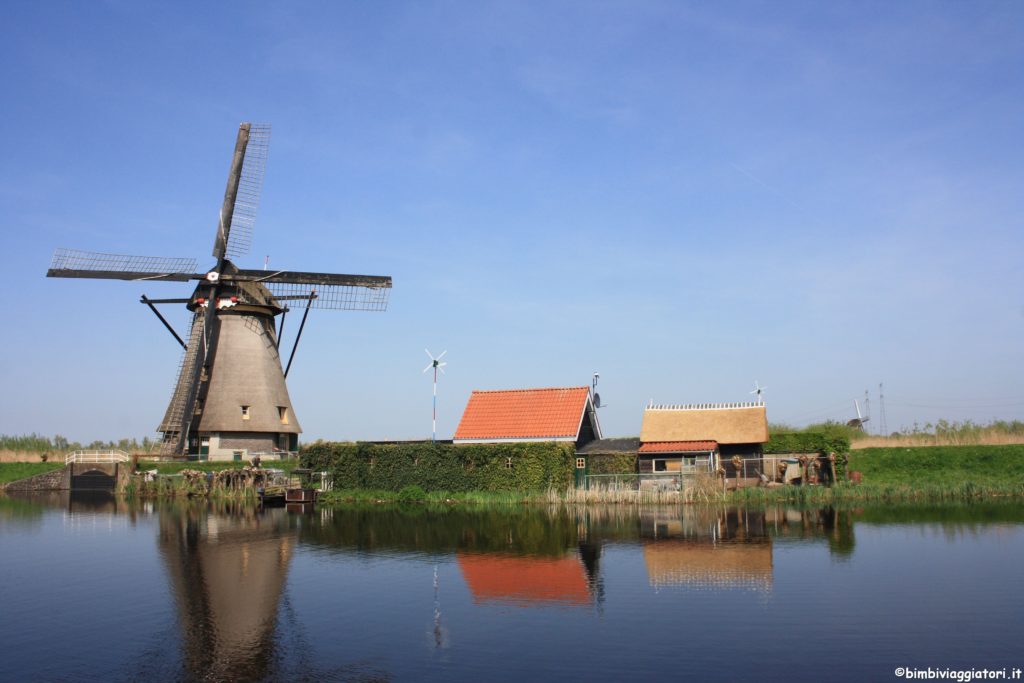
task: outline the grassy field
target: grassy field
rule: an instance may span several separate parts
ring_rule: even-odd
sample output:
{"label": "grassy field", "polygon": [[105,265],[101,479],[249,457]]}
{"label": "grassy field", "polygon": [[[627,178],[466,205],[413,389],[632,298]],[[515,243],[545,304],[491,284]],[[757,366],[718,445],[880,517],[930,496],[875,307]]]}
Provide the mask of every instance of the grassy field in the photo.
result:
{"label": "grassy field", "polygon": [[1019,485],[1024,483],[1024,444],[1007,445],[985,445],[873,448],[858,450],[850,454],[849,469],[861,472],[865,483],[929,485],[955,485],[967,482],[988,486]]}
{"label": "grassy field", "polygon": [[58,469],[64,466],[62,462],[55,463],[51,462],[44,463],[38,462],[33,463],[29,462],[9,462],[5,463],[0,463],[0,485],[6,484],[15,481]]}
{"label": "grassy field", "polygon": [[[247,462],[224,461],[218,462],[157,462],[141,460],[138,468],[143,471],[157,469],[160,474],[175,474],[185,469],[207,472],[214,472],[223,470],[240,469],[248,464]],[[260,463],[262,468],[271,469],[279,469],[289,473],[299,465],[298,460],[264,460]]]}
{"label": "grassy field", "polygon": [[775,502],[820,503],[850,501],[906,502],[919,501],[942,502],[975,500],[989,498],[1024,497],[1024,445],[988,445],[872,448],[854,451],[850,454],[849,468],[862,474],[861,485],[840,484],[832,488],[820,487],[752,488],[730,493],[726,500],[737,502]]}

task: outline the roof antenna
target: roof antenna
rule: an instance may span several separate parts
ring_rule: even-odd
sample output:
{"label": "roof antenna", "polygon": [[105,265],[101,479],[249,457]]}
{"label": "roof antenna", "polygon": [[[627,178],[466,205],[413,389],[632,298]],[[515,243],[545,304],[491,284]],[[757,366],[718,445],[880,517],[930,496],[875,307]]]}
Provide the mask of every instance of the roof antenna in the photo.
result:
{"label": "roof antenna", "polygon": [[444,375],[444,366],[448,363],[440,361],[447,352],[447,350],[443,351],[440,355],[435,358],[428,349],[424,349],[426,353],[431,360],[430,364],[424,368],[423,373],[425,373],[433,367],[433,420],[432,443],[436,442],[436,410],[437,388],[437,380],[438,370]]}
{"label": "roof antenna", "polygon": [[592,379],[592,394],[594,406],[597,409],[603,408],[604,404],[602,404],[600,396],[597,392],[597,386],[600,376],[598,372],[594,372]]}

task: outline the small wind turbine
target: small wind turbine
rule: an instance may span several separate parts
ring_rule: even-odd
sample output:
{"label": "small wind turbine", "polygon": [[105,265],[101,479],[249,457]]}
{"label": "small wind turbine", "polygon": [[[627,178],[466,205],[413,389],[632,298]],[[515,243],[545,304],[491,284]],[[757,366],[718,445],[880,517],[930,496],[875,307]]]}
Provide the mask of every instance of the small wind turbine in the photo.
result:
{"label": "small wind turbine", "polygon": [[756,395],[756,403],[759,405],[763,404],[764,400],[763,397],[763,393],[766,391],[767,387],[761,387],[756,379],[754,385],[755,389],[748,393]]}
{"label": "small wind turbine", "polygon": [[433,367],[433,419],[432,442],[436,442],[436,413],[437,391],[437,382],[438,370],[444,375],[444,366],[448,363],[440,361],[448,351],[443,351],[440,355],[435,358],[428,349],[424,349],[426,353],[432,362],[422,371],[425,373]]}

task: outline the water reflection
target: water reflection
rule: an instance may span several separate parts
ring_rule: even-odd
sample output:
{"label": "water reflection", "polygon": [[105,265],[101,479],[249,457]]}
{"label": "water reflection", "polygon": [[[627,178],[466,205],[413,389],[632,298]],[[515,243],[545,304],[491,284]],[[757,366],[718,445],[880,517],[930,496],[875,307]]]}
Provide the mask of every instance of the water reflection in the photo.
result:
{"label": "water reflection", "polygon": [[677,585],[700,588],[742,588],[768,591],[772,585],[772,541],[767,531],[766,510],[684,508],[667,511],[646,511],[640,513],[640,535],[643,540],[643,552],[650,585],[657,587]]}
{"label": "water reflection", "polygon": [[495,554],[483,554],[459,552],[457,556],[459,566],[476,604],[492,603],[521,606],[587,606],[591,604],[591,593],[583,563],[575,553],[561,558],[552,558]]}
{"label": "water reflection", "polygon": [[214,680],[233,679],[258,679],[265,676],[273,659],[274,633],[278,609],[297,536],[286,512],[282,509],[262,511],[250,506],[236,506],[213,509],[205,505],[172,505],[161,507],[159,521],[159,550],[173,588],[179,618],[184,664],[191,677]]}
{"label": "water reflection", "polygon": [[[7,578],[0,641],[6,643],[5,676],[13,680],[395,680],[669,679],[680,675],[679,618],[703,627],[686,631],[686,667],[694,679],[792,678],[792,651],[810,659],[801,672],[833,670],[835,652],[871,652],[871,664],[843,661],[844,678],[864,681],[907,661],[906,651],[944,666],[974,658],[1001,665],[1014,652],[1024,604],[1010,587],[1024,558],[1024,506],[1019,501],[969,506],[859,508],[571,507],[458,508],[390,507],[326,510],[300,516],[239,506],[67,497],[0,498],[0,567]],[[744,651],[722,668],[722,638],[744,643]],[[97,633],[117,648],[96,648]],[[636,650],[645,656],[622,658],[622,652]]]}

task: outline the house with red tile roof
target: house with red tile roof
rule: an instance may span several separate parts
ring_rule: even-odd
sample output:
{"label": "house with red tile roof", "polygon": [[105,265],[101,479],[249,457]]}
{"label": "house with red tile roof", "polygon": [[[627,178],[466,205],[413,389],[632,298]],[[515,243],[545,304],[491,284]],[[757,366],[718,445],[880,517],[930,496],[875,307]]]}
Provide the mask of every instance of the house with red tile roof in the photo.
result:
{"label": "house with red tile roof", "polygon": [[552,441],[571,442],[578,446],[602,437],[589,386],[508,390],[473,391],[468,402],[453,439],[454,444]]}

